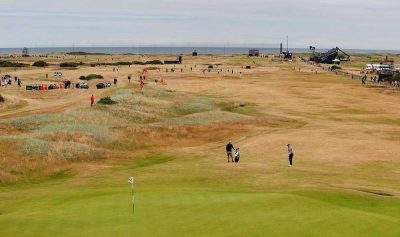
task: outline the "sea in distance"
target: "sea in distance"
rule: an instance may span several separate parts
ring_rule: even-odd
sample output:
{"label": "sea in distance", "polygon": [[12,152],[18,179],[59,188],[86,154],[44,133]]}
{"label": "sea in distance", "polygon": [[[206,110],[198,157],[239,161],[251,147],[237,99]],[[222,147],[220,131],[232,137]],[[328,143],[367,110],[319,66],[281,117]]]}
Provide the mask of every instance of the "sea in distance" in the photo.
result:
{"label": "sea in distance", "polygon": [[[158,55],[169,55],[190,54],[195,51],[199,54],[222,55],[248,54],[250,48],[240,47],[46,47],[41,48],[29,48],[29,54],[34,55],[39,55],[55,53],[82,52],[93,53],[116,54],[135,54]],[[384,53],[389,54],[400,54],[400,50],[387,50],[347,49],[343,50],[349,53],[361,53],[380,54]],[[21,54],[23,49],[21,48],[0,48],[0,54]],[[258,48],[262,54],[274,54],[279,53],[279,48]],[[298,53],[309,53],[309,48],[291,48],[289,52]],[[319,49],[318,52],[323,52],[329,49]]]}

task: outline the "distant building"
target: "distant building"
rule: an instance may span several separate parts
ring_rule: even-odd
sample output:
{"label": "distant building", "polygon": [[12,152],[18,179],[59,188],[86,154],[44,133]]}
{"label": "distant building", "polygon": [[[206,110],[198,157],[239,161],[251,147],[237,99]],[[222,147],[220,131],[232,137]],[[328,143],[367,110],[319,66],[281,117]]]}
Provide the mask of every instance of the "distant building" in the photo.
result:
{"label": "distant building", "polygon": [[256,57],[260,56],[260,54],[259,49],[250,49],[249,52],[249,56],[256,56]]}

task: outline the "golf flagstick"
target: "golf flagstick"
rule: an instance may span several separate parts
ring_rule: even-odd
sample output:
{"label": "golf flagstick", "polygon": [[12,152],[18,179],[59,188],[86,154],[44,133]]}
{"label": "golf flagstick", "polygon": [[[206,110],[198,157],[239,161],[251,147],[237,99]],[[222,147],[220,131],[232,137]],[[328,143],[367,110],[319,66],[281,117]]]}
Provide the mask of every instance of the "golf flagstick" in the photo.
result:
{"label": "golf flagstick", "polygon": [[131,176],[128,180],[129,183],[131,183],[132,197],[132,206],[133,216],[135,212],[135,206],[134,191],[134,178],[132,177]]}

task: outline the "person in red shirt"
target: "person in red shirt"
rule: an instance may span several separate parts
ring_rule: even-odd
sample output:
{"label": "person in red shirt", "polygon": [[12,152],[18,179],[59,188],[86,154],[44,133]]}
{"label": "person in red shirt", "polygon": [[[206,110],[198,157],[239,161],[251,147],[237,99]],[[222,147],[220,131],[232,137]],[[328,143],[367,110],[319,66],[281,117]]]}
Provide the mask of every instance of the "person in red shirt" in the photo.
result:
{"label": "person in red shirt", "polygon": [[93,106],[94,102],[94,96],[93,94],[90,98],[91,102],[91,106]]}

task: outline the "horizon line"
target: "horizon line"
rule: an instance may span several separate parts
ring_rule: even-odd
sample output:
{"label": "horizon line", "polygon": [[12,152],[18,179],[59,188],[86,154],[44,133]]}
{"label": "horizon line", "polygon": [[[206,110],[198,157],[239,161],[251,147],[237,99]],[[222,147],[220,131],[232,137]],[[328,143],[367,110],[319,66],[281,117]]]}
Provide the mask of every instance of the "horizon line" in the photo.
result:
{"label": "horizon line", "polygon": [[[166,45],[162,44],[156,45],[150,45],[152,44],[147,45],[137,45],[125,46],[127,45],[115,46],[116,45],[110,46],[105,45],[103,46],[96,46],[92,45],[88,46],[78,46],[74,45],[68,46],[39,46],[29,47],[25,46],[21,47],[0,47],[0,49],[21,49],[25,48],[32,49],[43,49],[66,48],[227,48],[248,49],[252,48],[265,49],[280,49],[280,47],[269,47],[258,45],[250,45],[252,44],[246,45],[235,44],[229,45],[212,45],[208,46],[204,45]],[[400,49],[390,49],[368,48],[340,48],[346,50],[355,50],[376,51],[400,51]],[[303,49],[308,50],[310,47],[289,47],[289,49]],[[335,47],[321,47],[316,50],[328,50]],[[287,48],[283,46],[284,50]]]}

